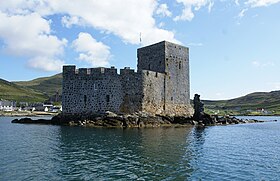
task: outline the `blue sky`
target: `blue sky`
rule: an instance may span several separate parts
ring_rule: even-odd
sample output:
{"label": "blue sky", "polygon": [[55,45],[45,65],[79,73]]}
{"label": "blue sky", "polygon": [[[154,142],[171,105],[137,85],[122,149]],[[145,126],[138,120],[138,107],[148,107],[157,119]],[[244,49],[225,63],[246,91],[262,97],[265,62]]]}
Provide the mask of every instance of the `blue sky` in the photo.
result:
{"label": "blue sky", "polygon": [[[191,97],[196,93],[201,94],[201,99],[227,99],[242,96],[252,92],[280,90],[280,20],[280,0],[178,0],[174,1],[160,0],[82,0],[78,1],[64,0],[10,0],[0,2],[0,78],[11,81],[28,80],[44,76],[49,76],[61,72],[61,66],[65,64],[74,64],[78,67],[114,66],[119,69],[128,66],[136,69],[136,48],[165,40],[182,44],[190,48]],[[142,41],[140,43],[140,32]]]}

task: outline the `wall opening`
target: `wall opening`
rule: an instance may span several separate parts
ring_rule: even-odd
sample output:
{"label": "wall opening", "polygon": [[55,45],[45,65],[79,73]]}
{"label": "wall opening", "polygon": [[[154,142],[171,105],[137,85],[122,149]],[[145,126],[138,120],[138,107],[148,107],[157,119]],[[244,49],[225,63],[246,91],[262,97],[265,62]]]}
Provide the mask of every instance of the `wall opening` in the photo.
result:
{"label": "wall opening", "polygon": [[84,103],[86,106],[87,102],[87,97],[88,96],[84,95]]}
{"label": "wall opening", "polygon": [[107,103],[110,102],[110,95],[106,95],[106,101]]}
{"label": "wall opening", "polygon": [[181,60],[179,63],[179,69],[181,69]]}

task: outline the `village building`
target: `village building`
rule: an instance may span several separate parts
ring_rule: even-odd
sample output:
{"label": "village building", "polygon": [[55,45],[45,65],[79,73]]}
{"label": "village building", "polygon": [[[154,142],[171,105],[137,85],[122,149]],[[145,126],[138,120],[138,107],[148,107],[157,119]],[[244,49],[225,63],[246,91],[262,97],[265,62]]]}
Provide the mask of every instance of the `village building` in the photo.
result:
{"label": "village building", "polygon": [[16,102],[15,101],[1,100],[0,101],[0,110],[3,111],[14,111],[16,107]]}

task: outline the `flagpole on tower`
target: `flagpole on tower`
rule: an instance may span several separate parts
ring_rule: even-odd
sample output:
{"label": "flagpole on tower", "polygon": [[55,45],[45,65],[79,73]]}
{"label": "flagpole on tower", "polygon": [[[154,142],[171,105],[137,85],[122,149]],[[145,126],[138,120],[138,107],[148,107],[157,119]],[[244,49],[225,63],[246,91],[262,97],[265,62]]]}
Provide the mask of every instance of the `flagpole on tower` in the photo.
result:
{"label": "flagpole on tower", "polygon": [[139,37],[140,35],[140,45],[141,47],[142,40],[141,35],[141,31]]}

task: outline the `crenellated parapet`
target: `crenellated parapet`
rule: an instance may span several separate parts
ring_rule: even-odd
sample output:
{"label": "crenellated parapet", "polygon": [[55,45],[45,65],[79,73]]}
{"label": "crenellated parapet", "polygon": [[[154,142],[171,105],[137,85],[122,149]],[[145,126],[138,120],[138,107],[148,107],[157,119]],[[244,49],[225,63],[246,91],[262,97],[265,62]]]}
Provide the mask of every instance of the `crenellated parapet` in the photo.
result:
{"label": "crenellated parapet", "polygon": [[118,75],[117,70],[115,67],[107,68],[102,67],[92,68],[82,68],[76,69],[76,66],[74,65],[66,65],[64,66],[63,67],[63,75],[68,76],[92,76],[96,77],[100,76],[109,75],[113,76],[116,75],[116,76]]}
{"label": "crenellated parapet", "polygon": [[130,68],[131,67],[124,67],[124,69],[120,69],[120,75],[124,75],[135,74],[135,70]]}
{"label": "crenellated parapet", "polygon": [[63,75],[75,75],[76,67],[75,65],[66,65],[68,66],[63,66]]}

